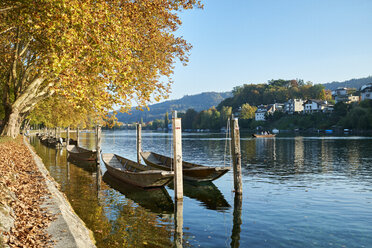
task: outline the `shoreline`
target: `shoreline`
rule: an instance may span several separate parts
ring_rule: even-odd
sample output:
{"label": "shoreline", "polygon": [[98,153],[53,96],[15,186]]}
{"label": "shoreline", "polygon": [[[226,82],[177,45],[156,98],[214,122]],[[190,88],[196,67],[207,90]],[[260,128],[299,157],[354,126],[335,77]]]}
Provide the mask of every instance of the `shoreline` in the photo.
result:
{"label": "shoreline", "polygon": [[[40,232],[45,233],[46,239],[44,245],[58,248],[73,247],[96,247],[94,237],[92,231],[87,228],[85,224],[77,215],[72,208],[65,195],[58,189],[59,185],[50,175],[40,157],[36,154],[26,137],[18,139],[19,145],[24,146],[25,150],[30,153],[26,155],[29,163],[34,163],[37,171],[28,171],[27,174],[37,174],[37,181],[43,181],[41,186],[46,193],[41,196],[26,195],[28,200],[39,204],[43,216],[48,215],[48,221],[41,220],[41,228]],[[28,237],[21,237],[22,240],[18,240],[19,236],[12,236],[12,233],[16,232],[15,227],[17,221],[22,221],[13,209],[18,201],[15,192],[0,180],[0,190],[1,200],[6,199],[0,202],[0,248],[5,247],[9,247],[6,243],[14,241],[20,243]],[[22,171],[14,173],[16,178],[16,184],[23,180]],[[12,157],[10,161],[14,160],[13,169],[17,172],[18,158]],[[5,140],[1,145],[6,147],[17,141],[9,141]],[[32,231],[39,227],[31,226]],[[40,247],[38,243],[32,247]],[[10,156],[13,154],[2,154],[6,156]],[[26,222],[24,225],[32,225]],[[34,216],[32,221],[36,221]]]}

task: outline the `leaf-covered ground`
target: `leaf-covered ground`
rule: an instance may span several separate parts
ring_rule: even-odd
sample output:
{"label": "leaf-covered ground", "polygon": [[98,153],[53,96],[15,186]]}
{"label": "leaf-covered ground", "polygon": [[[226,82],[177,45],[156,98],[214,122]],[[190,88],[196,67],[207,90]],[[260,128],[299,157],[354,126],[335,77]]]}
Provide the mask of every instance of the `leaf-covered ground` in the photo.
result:
{"label": "leaf-covered ground", "polygon": [[48,193],[44,179],[38,169],[31,155],[26,146],[22,143],[22,139],[18,138],[16,141],[8,140],[0,140],[0,186],[11,192],[12,196],[6,195],[0,195],[0,205],[12,207],[14,215],[14,226],[7,232],[2,232],[3,242],[11,247],[50,247],[54,244],[50,236],[46,233],[46,229],[54,217],[44,209],[40,207]]}

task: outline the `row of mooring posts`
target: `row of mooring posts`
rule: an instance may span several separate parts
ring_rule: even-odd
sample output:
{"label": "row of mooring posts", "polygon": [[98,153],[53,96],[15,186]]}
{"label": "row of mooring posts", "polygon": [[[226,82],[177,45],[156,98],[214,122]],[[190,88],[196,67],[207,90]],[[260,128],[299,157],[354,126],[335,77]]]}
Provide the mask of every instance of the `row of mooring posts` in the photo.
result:
{"label": "row of mooring posts", "polygon": [[[173,145],[173,158],[174,180],[175,199],[178,200],[183,198],[183,187],[182,152],[182,135],[181,118],[177,118],[177,113],[175,110],[172,119]],[[241,163],[240,134],[238,122],[238,118],[231,118],[230,122],[231,142],[231,151],[233,168],[234,186],[234,192],[237,194],[242,194],[242,186]],[[136,132],[137,140],[136,144],[137,152],[137,163],[140,164],[141,160],[142,142],[141,137],[142,129],[141,124],[138,123],[136,127]]]}
{"label": "row of mooring posts", "polygon": [[[177,118],[177,112],[175,111],[172,118],[173,146],[173,159],[175,202],[175,229],[174,238],[176,247],[183,247],[183,187],[182,152],[182,135],[181,118]],[[231,247],[239,247],[240,233],[242,206],[242,186],[241,163],[240,134],[238,119],[233,117],[230,120],[231,151],[233,168],[234,186],[235,197],[234,198],[233,227],[231,239]],[[137,141],[136,145],[137,151],[137,162],[140,163],[141,159],[142,144],[141,135],[141,124],[137,124],[136,131]]]}

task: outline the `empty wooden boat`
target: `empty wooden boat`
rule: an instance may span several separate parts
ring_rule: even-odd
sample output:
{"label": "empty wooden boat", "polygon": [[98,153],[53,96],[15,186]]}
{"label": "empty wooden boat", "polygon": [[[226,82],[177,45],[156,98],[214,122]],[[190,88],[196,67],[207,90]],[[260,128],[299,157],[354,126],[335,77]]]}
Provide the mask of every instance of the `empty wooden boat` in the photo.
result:
{"label": "empty wooden boat", "polygon": [[74,159],[86,161],[92,161],[96,160],[96,151],[94,150],[90,150],[74,145],[69,145],[65,147],[69,155],[70,156],[74,158]]}
{"label": "empty wooden boat", "polygon": [[173,179],[174,173],[169,171],[157,170],[149,166],[142,165],[130,160],[126,159],[115,154],[102,154],[102,159],[106,166],[108,173],[112,176],[127,183],[128,183],[144,188],[148,188],[161,187],[167,184]]}
{"label": "empty wooden boat", "polygon": [[[183,177],[187,180],[200,182],[207,181],[212,181],[220,177],[229,171],[232,167],[212,167],[201,165],[196,164],[183,161],[182,163],[183,167]],[[173,160],[169,157],[152,152],[141,152],[141,155],[146,164],[155,168],[161,169],[163,170],[170,171],[172,167],[172,162]]]}
{"label": "empty wooden boat", "polygon": [[52,137],[43,136],[39,136],[40,142],[45,145],[52,148],[60,148],[62,147],[62,143],[61,143],[60,139],[59,139]]}

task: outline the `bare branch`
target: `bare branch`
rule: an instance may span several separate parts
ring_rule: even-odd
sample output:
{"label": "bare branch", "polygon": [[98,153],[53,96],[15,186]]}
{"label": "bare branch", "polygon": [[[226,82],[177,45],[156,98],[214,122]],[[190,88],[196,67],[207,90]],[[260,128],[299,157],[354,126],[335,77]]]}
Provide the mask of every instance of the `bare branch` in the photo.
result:
{"label": "bare branch", "polygon": [[19,58],[20,57],[26,52],[28,47],[29,47],[30,43],[31,43],[32,37],[30,39],[22,50],[19,54]]}
{"label": "bare branch", "polygon": [[0,32],[0,35],[2,35],[2,34],[7,32],[11,30],[17,28],[15,27],[11,27],[7,29]]}
{"label": "bare branch", "polygon": [[14,9],[15,8],[17,7],[15,6],[10,6],[12,7],[8,7],[6,8],[0,9],[0,13],[3,12]]}
{"label": "bare branch", "polygon": [[31,70],[35,68],[35,65],[32,63],[31,65],[30,63],[23,74],[22,78],[20,79],[16,89],[19,93],[23,91],[22,90],[23,87],[26,83],[26,81],[29,77]]}

